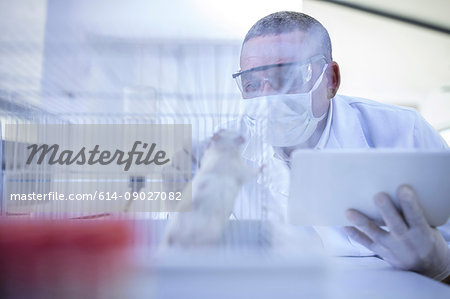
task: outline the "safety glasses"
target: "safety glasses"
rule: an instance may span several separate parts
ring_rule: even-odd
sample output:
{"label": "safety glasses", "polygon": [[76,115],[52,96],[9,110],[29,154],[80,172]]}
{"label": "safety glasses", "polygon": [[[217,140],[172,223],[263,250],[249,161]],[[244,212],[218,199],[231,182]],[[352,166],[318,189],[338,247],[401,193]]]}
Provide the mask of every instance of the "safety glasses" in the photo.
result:
{"label": "safety glasses", "polygon": [[327,61],[323,55],[316,55],[305,61],[299,62],[294,62],[275,64],[256,67],[243,71],[239,71],[231,75],[235,80],[241,92],[244,99],[257,97],[263,95],[264,90],[264,86],[267,82],[275,93],[293,93],[293,91],[302,91],[312,78],[312,63],[321,60]]}

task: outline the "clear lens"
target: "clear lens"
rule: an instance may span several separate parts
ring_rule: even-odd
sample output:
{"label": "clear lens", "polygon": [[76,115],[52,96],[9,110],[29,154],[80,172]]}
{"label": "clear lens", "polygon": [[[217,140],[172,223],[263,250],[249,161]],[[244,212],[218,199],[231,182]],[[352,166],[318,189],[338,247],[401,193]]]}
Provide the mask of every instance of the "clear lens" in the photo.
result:
{"label": "clear lens", "polygon": [[[310,59],[312,60],[306,64],[294,63],[289,63],[277,65],[273,65],[258,67],[253,70],[243,72],[234,78],[242,94],[243,98],[254,98],[262,95],[273,94],[291,93],[302,92],[306,92],[305,88],[312,79],[312,62],[319,59]],[[324,58],[322,55],[318,58]]]}

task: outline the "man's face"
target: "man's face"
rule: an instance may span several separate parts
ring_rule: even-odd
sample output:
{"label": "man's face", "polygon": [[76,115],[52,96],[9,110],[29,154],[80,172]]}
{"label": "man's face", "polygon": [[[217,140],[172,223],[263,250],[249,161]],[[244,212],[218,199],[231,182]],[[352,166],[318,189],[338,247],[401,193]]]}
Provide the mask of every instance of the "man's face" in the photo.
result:
{"label": "man's face", "polygon": [[[248,40],[243,46],[241,54],[240,65],[242,71],[248,70],[257,67],[285,63],[305,61],[318,54],[318,47],[313,46],[310,38],[308,38],[304,32],[296,31],[295,32],[257,37]],[[313,94],[313,99],[312,108],[314,116],[318,117],[322,115],[328,110],[330,97],[327,89],[328,83],[327,77],[324,76],[323,80],[317,89]],[[310,81],[306,82],[302,89],[291,93],[308,92],[317,80],[323,70],[324,64],[323,60],[315,62],[311,64],[312,76]],[[275,94],[279,92],[273,88],[268,81],[261,88],[261,96]],[[260,75],[264,76],[263,71]]]}

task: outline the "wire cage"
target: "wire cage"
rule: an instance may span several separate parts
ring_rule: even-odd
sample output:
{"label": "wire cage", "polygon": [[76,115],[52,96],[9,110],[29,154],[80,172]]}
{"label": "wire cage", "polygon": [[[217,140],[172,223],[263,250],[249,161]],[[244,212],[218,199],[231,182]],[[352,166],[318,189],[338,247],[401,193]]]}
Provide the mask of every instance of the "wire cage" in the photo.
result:
{"label": "wire cage", "polygon": [[[5,137],[5,128],[9,125],[32,125],[107,124],[111,125],[154,124],[190,124],[192,128],[192,148],[194,156],[199,156],[204,149],[205,142],[220,128],[238,129],[240,95],[230,75],[236,70],[239,59],[240,41],[228,41],[148,39],[127,38],[83,33],[84,38],[67,39],[51,31],[46,33],[45,48],[42,53],[31,43],[21,43],[16,45],[13,41],[0,49],[12,57],[11,64],[20,66],[22,60],[37,61],[42,58],[42,72],[20,72],[20,67],[3,70],[1,75],[4,81],[0,83],[0,120],[2,135],[2,167],[1,214],[8,218],[26,217],[52,219],[73,219],[89,221],[100,221],[109,217],[97,211],[73,209],[68,211],[52,204],[42,203],[19,202],[7,205],[6,185],[10,189],[14,181],[14,193],[27,193],[31,185],[36,192],[47,193],[56,187],[69,189],[76,193],[88,193],[80,184],[74,184],[74,178],[63,172],[56,173],[51,167],[35,169],[23,163],[27,150],[27,144],[21,136]],[[222,245],[231,245],[239,248],[244,244],[260,245],[267,243],[267,235],[263,224],[267,218],[268,195],[263,184],[266,179],[262,173],[256,178],[247,184],[236,200],[235,209],[231,217]],[[131,210],[115,213],[114,217],[134,220],[137,244],[155,249],[162,235],[170,213],[164,212],[139,212]],[[149,177],[136,176],[128,175],[117,178],[128,192],[147,191],[151,184]],[[114,187],[118,181],[103,179],[100,173],[90,174],[89,179],[100,184],[104,190]],[[199,169],[200,158],[192,166],[192,176]],[[104,138],[119,142],[119,137],[112,135]],[[253,144],[259,153],[263,151],[263,145]],[[9,48],[28,50],[12,52]],[[257,164],[265,164],[261,157]]]}
{"label": "wire cage", "polygon": [[[112,179],[101,172],[71,173],[70,169],[66,171],[56,170],[49,166],[37,168],[24,163],[29,152],[24,136],[10,134],[2,139],[2,177],[1,212],[3,216],[10,218],[57,219],[70,219],[80,221],[99,221],[112,218],[133,220],[137,245],[152,249],[157,247],[164,232],[165,226],[174,214],[167,212],[142,212],[136,209],[124,210],[112,213],[100,213],[95,207],[91,210],[64,207],[51,201],[12,201],[11,194],[28,194],[32,192],[47,194],[54,190],[69,190],[74,194],[86,194],[92,191],[83,184],[79,184],[80,180],[89,179],[91,188],[105,190],[114,189],[119,182],[128,188],[123,192],[147,192],[153,186],[152,182],[153,178],[140,174],[119,174]],[[197,158],[193,159],[191,172],[193,176],[200,167],[201,156],[210,138],[219,128],[235,130],[241,117],[237,114],[188,114],[106,113],[64,113],[56,115],[34,111],[10,112],[0,114],[3,133],[6,126],[31,125],[91,125],[95,124],[120,125],[190,124],[192,129],[192,155]],[[267,233],[263,225],[267,217],[267,197],[262,190],[263,173],[244,186],[248,194],[252,194],[250,200],[242,191],[235,202],[235,206],[221,244],[228,248],[241,248],[249,245],[258,247],[267,243]],[[120,144],[122,135],[103,136],[113,143]]]}

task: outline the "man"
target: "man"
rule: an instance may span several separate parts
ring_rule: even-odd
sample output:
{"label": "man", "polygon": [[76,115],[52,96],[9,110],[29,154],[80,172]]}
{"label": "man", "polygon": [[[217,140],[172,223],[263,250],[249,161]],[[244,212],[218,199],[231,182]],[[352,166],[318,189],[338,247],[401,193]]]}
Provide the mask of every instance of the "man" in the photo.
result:
{"label": "man", "polygon": [[[378,147],[405,148],[444,149],[447,145],[425,120],[412,110],[362,99],[337,95],[341,77],[338,64],[332,60],[331,42],[327,30],[315,19],[305,14],[294,12],[278,12],[260,19],[247,33],[242,46],[240,61],[241,71],[233,74],[243,95],[243,111],[249,124],[263,116],[267,119],[264,135],[264,142],[273,146],[274,155],[288,166],[291,151],[301,148],[374,148]],[[448,279],[450,272],[450,251],[440,232],[435,228],[429,226],[424,216],[413,189],[407,185],[399,187],[397,195],[402,209],[397,211],[390,197],[382,192],[373,198],[389,230],[385,230],[365,215],[355,210],[347,210],[347,217],[355,226],[344,228],[349,236],[397,268],[415,271],[439,280]]]}

